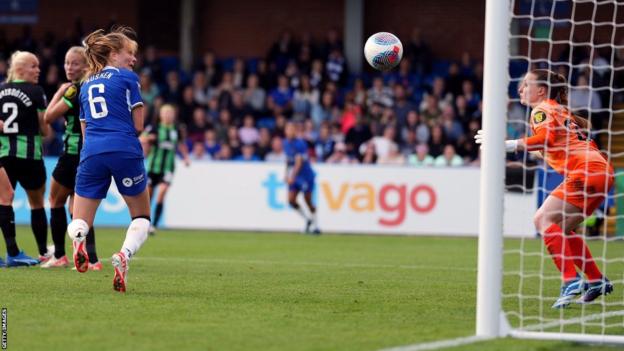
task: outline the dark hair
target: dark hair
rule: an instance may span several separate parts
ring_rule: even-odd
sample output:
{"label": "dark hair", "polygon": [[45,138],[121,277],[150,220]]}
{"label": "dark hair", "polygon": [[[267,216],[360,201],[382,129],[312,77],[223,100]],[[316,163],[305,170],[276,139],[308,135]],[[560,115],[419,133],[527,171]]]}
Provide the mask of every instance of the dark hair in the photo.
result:
{"label": "dark hair", "polygon": [[[567,88],[568,86],[566,78],[562,75],[546,69],[535,69],[529,72],[536,76],[537,84],[548,89],[548,95],[549,99],[552,99],[567,109],[568,101],[568,92]],[[580,127],[587,131],[591,128],[591,124],[588,119],[586,119],[574,114],[570,110],[570,115]]]}
{"label": "dark hair", "polygon": [[544,87],[548,88],[548,98],[556,101],[560,104],[566,106],[568,105],[567,82],[566,78],[562,75],[546,69],[535,69],[529,72],[536,76],[537,84]]}

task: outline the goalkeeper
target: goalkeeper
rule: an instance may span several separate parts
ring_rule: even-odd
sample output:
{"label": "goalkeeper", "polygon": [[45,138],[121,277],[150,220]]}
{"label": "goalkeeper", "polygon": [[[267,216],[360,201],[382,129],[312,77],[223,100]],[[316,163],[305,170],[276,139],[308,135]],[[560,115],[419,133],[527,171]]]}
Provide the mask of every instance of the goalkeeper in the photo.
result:
{"label": "goalkeeper", "polygon": [[[588,137],[590,125],[588,121],[571,113],[567,107],[567,82],[563,76],[548,70],[536,69],[526,74],[518,89],[521,104],[531,107],[530,124],[533,136],[505,142],[506,152],[523,151],[538,152],[553,169],[564,176],[564,180],[546,199],[535,215],[534,220],[537,229],[543,236],[545,244],[562,276],[563,281],[559,298],[553,304],[552,308],[564,308],[575,302],[581,304],[592,302],[601,295],[607,295],[613,291],[613,286],[601,272],[582,236],[575,234],[573,230],[604,201],[614,182],[614,171],[608,160]],[[483,134],[480,130],[475,137],[476,143],[483,144]],[[586,281],[578,274],[576,267],[587,277]]]}

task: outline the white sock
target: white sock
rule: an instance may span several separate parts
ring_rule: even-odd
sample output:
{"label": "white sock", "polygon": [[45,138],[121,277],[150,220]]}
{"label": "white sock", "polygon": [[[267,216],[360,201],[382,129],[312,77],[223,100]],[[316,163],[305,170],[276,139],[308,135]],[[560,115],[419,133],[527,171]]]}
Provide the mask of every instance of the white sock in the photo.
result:
{"label": "white sock", "polygon": [[312,222],[312,227],[316,229],[318,229],[317,218],[316,212],[311,212],[311,218],[310,218]]}
{"label": "white sock", "polygon": [[306,222],[308,219],[308,218],[305,212],[302,207],[298,207],[300,208],[294,208],[294,209]]}
{"label": "white sock", "polygon": [[135,255],[139,249],[146,240],[147,239],[150,226],[150,220],[143,218],[135,218],[131,223],[127,231],[125,240],[122,247],[121,251],[125,253],[128,259]]}
{"label": "white sock", "polygon": [[67,228],[68,235],[71,239],[76,241],[81,242],[86,239],[86,237],[89,231],[89,227],[86,221],[79,219],[73,219],[70,223]]}

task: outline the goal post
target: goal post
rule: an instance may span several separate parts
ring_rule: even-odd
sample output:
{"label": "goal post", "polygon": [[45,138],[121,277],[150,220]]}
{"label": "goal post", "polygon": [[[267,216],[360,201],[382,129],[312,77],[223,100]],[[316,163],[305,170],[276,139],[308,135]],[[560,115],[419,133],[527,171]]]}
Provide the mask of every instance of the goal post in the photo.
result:
{"label": "goal post", "polygon": [[[624,3],[616,0],[486,0],[484,56],[483,105],[483,130],[485,142],[481,151],[480,207],[478,250],[476,337],[483,338],[511,337],[518,338],[601,343],[624,344],[624,250],[616,237],[606,237],[606,219],[603,226],[603,234],[588,242],[593,251],[594,259],[615,287],[614,293],[587,305],[573,305],[567,309],[554,310],[550,307],[559,294],[560,277],[541,238],[525,238],[507,242],[512,248],[504,247],[503,232],[506,157],[504,143],[509,129],[508,121],[509,107],[518,101],[513,92],[521,78],[519,74],[536,67],[565,72],[569,91],[576,86],[579,75],[587,76],[589,95],[596,93],[603,101],[603,106],[593,106],[591,97],[587,102],[588,119],[602,120],[602,125],[593,131],[594,135],[604,140],[601,150],[605,152],[610,160],[621,149],[612,149],[613,140],[619,138],[624,151],[624,132],[611,130],[615,117],[624,118],[624,109],[617,102],[624,103],[624,88],[616,86],[615,76],[624,72]],[[528,154],[524,153],[523,179],[532,179],[527,173],[539,170],[544,178],[551,172],[545,164],[527,165]],[[528,123],[529,111],[525,108],[523,121],[515,120],[509,123],[521,123],[524,131],[530,130]],[[576,56],[578,48],[585,48],[589,56],[579,63]],[[523,190],[548,193],[547,185],[535,185],[535,189]],[[617,61],[616,50],[622,51],[622,61]],[[611,197],[618,199],[623,194],[616,194]],[[601,50],[611,54],[600,56]],[[601,79],[603,83],[596,83],[595,79]]]}
{"label": "goal post", "polygon": [[483,146],[481,153],[480,206],[478,250],[476,336],[490,338],[502,336],[500,323],[503,268],[503,207],[505,164],[505,150],[504,145],[507,108],[507,94],[509,51],[510,0],[486,0],[484,55],[483,110],[483,129],[486,142]]}

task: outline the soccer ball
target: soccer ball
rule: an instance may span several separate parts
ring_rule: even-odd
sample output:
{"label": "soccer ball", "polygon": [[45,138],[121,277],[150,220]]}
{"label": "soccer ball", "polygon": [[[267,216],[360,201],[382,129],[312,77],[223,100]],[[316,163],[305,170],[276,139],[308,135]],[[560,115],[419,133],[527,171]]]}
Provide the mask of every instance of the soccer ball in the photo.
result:
{"label": "soccer ball", "polygon": [[374,68],[381,71],[388,71],[395,67],[401,60],[403,53],[402,43],[400,41],[394,34],[386,32],[379,32],[369,37],[364,46],[364,55],[369,64]]}

